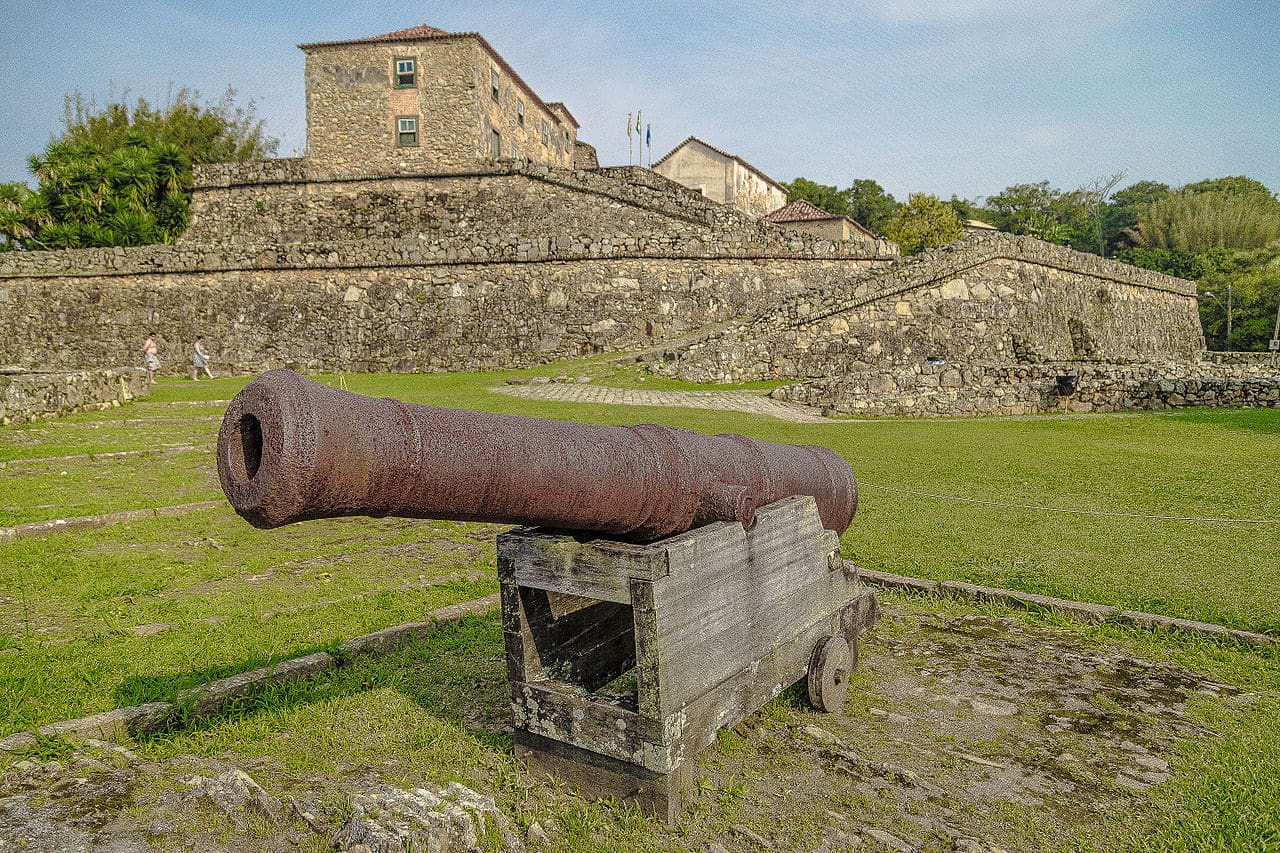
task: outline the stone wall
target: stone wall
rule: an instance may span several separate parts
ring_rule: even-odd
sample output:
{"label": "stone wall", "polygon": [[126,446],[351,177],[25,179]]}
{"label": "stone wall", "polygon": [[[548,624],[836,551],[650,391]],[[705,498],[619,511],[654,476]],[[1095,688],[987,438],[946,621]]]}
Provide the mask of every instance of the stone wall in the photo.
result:
{"label": "stone wall", "polygon": [[1192,283],[1027,238],[999,235],[972,237],[830,288],[819,285],[784,299],[760,315],[668,353],[656,369],[694,381],[718,381],[835,376],[872,367],[888,368],[938,359],[963,362],[1024,363],[1077,359],[1120,361],[1195,360],[1204,349]]}
{"label": "stone wall", "polygon": [[1210,351],[1204,353],[1201,360],[1207,363],[1229,365],[1241,365],[1263,367],[1280,367],[1280,354],[1263,351]]}
{"label": "stone wall", "polygon": [[0,425],[21,424],[44,418],[55,417],[79,411],[109,408],[149,394],[150,388],[146,381],[146,372],[140,368],[132,369],[84,370],[67,373],[0,368]]}
{"label": "stone wall", "polygon": [[150,330],[158,333],[163,374],[178,375],[189,369],[189,354],[196,335],[204,335],[215,372],[257,372],[279,366],[338,371],[371,370],[416,371],[514,367],[597,352],[644,348],[761,310],[781,293],[819,282],[833,283],[850,276],[850,261],[626,258],[510,262],[448,262],[389,264],[411,258],[416,244],[383,243],[381,252],[364,243],[365,262],[346,264],[322,254],[296,258],[297,266],[283,266],[274,255],[240,269],[7,279],[0,287],[0,360],[72,368],[85,364],[136,364],[141,341]]}
{"label": "stone wall", "polygon": [[[771,393],[776,398],[818,407],[833,416],[864,417],[894,416],[913,417],[1034,414],[1059,411],[1102,412],[1135,409],[1164,409],[1197,406],[1247,407],[1280,407],[1280,369],[1255,366],[1224,366],[1205,363],[1120,364],[1064,362],[1032,365],[1012,365],[925,363],[885,370],[874,369],[778,388]],[[1075,386],[1058,384],[1061,376]]]}
{"label": "stone wall", "polygon": [[597,170],[600,168],[596,149],[588,143],[578,140],[574,144],[573,168],[583,170]]}
{"label": "stone wall", "polygon": [[205,335],[217,370],[252,371],[285,364],[311,369],[445,370],[508,366],[615,349],[645,347],[762,310],[781,294],[840,283],[897,257],[892,244],[846,245],[790,232],[711,202],[640,169],[604,172],[558,170],[512,162],[471,175],[411,175],[346,179],[316,174],[313,164],[297,161],[198,168],[192,227],[175,245],[0,254],[0,362],[67,367],[135,363],[141,339],[152,330],[159,335],[165,372],[183,372],[196,334]]}

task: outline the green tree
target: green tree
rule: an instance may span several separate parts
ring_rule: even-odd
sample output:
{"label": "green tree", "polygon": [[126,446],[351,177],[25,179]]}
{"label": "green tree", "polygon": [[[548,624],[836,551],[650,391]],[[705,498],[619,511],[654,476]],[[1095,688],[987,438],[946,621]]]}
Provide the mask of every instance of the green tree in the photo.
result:
{"label": "green tree", "polygon": [[1010,233],[1027,235],[1058,244],[1077,243],[1089,238],[1091,221],[1082,191],[1066,193],[1051,187],[1047,180],[1036,183],[1012,185],[1001,192],[986,199],[986,207],[995,215],[993,225]]}
{"label": "green tree", "polygon": [[[1210,270],[1200,279],[1200,311],[1207,344],[1211,350],[1244,351],[1264,351],[1274,332],[1278,306],[1280,306],[1280,240],[1260,249],[1224,253],[1216,269]],[[1227,313],[1230,305],[1232,316],[1230,335],[1227,334]]]}
{"label": "green tree", "polygon": [[1265,185],[1258,181],[1244,176],[1236,176],[1213,179],[1208,179],[1186,185],[1181,188],[1180,192],[1190,194],[1213,192],[1222,192],[1234,195],[1252,197],[1263,203],[1276,201],[1276,197]]}
{"label": "green tree", "polygon": [[1125,249],[1132,248],[1132,240],[1127,232],[1137,225],[1139,213],[1155,201],[1173,192],[1167,184],[1151,181],[1139,181],[1113,194],[1104,209],[1102,215],[1103,242],[1108,253],[1112,254]]}
{"label": "green tree", "polygon": [[844,191],[848,196],[846,215],[868,229],[877,234],[883,234],[886,227],[896,214],[901,205],[873,179],[856,179],[850,187]]}
{"label": "green tree", "polygon": [[201,104],[198,93],[184,88],[165,107],[155,108],[141,98],[131,105],[122,100],[100,109],[77,93],[67,99],[64,131],[38,155],[30,157],[29,168],[39,182],[34,192],[21,183],[0,187],[0,250],[73,248],[172,242],[187,225],[193,163],[260,158],[275,152],[277,141],[266,137],[250,103],[248,109],[236,107],[232,90],[214,105]]}
{"label": "green tree", "polygon": [[848,215],[848,207],[850,199],[850,190],[838,190],[835,186],[822,185],[802,177],[797,177],[791,182],[782,184],[788,191],[787,202],[803,199],[829,213],[836,215]]}
{"label": "green tree", "polygon": [[1179,249],[1201,252],[1217,249],[1258,249],[1280,238],[1280,204],[1269,191],[1263,193],[1222,190],[1189,191],[1185,190],[1161,198],[1141,210],[1135,226],[1128,231],[1135,246],[1150,248]]}
{"label": "green tree", "polygon": [[132,137],[138,136],[177,147],[190,163],[232,162],[272,157],[277,152],[278,140],[266,134],[264,122],[256,117],[256,105],[251,99],[246,106],[236,105],[236,90],[229,88],[217,102],[202,102],[200,91],[182,86],[170,94],[165,105],[157,106],[140,97],[129,104],[126,95],[99,108],[94,100],[78,92],[64,98],[64,128],[57,140],[91,144],[108,153],[127,144]]}
{"label": "green tree", "polygon": [[961,237],[963,233],[961,221],[952,206],[931,194],[913,193],[886,227],[885,236],[897,243],[904,255],[912,255],[924,249],[943,245]]}

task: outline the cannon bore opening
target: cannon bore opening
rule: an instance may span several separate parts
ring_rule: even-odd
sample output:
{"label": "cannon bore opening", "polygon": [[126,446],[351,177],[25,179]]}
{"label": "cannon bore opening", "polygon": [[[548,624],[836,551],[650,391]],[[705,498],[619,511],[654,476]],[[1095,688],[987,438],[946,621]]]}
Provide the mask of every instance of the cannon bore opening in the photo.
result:
{"label": "cannon bore opening", "polygon": [[261,464],[263,439],[261,423],[253,414],[242,414],[236,427],[238,440],[231,443],[228,454],[232,473],[235,479],[242,481],[252,480],[256,475]]}

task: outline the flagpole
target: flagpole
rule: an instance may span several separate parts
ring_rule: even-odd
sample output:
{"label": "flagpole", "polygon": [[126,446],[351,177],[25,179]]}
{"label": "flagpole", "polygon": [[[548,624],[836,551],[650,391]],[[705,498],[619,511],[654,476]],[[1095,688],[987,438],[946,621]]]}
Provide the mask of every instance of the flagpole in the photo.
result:
{"label": "flagpole", "polygon": [[634,157],[633,152],[633,146],[632,127],[631,122],[632,114],[628,112],[627,123],[627,130],[629,153],[629,166],[634,165],[633,161]]}

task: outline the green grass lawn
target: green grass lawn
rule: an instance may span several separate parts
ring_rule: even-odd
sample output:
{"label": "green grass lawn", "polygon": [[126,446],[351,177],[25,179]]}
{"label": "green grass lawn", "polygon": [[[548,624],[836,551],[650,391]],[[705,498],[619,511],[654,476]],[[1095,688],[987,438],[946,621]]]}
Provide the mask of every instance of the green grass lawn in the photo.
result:
{"label": "green grass lawn", "polygon": [[[318,376],[357,393],[419,403],[607,424],[662,423],[708,432],[736,432],[771,441],[827,445],[848,458],[863,484],[858,517],[841,542],[845,556],[862,566],[937,579],[958,579],[1226,624],[1280,635],[1280,498],[1280,409],[929,421],[903,420],[802,425],[733,412],[537,402],[487,391],[510,375],[588,375],[618,387],[677,387],[598,360],[507,373]],[[125,705],[165,698],[193,684],[324,647],[496,589],[492,541],[500,527],[368,518],[312,522],[268,532],[254,530],[227,508],[97,530],[0,543],[0,734]],[[0,461],[198,445],[198,449],[23,464],[0,469],[0,525],[218,498],[212,450],[222,404],[186,405],[231,398],[247,378],[204,381],[163,380],[151,398],[128,406],[0,431]],[[320,707],[331,731],[403,713],[395,667],[353,675],[313,704],[296,694],[274,709],[216,724],[175,740],[184,749],[235,743],[288,757],[283,731],[298,733]],[[1169,795],[1199,804],[1225,801],[1241,812],[1275,807],[1239,789],[1272,790],[1249,775],[1280,768],[1272,735],[1280,720],[1270,699],[1251,717],[1217,720],[1225,739],[1190,748],[1192,766],[1209,768]],[[1280,689],[1280,661],[1271,656],[1168,638],[1149,638],[1150,653],[1248,681],[1273,699]],[[1189,838],[1212,838],[1229,815],[1171,837],[1170,849],[1199,849]],[[495,744],[445,742],[422,751],[421,761],[436,761],[451,748],[478,755]],[[1081,515],[953,501],[947,497],[1116,514]],[[1163,519],[1145,516],[1273,520],[1268,525]],[[350,747],[367,757],[378,746],[355,736]],[[590,810],[581,817],[588,836],[603,817]],[[501,654],[488,623],[483,655]],[[457,773],[472,782],[490,757]],[[352,678],[382,689],[360,695]]]}

